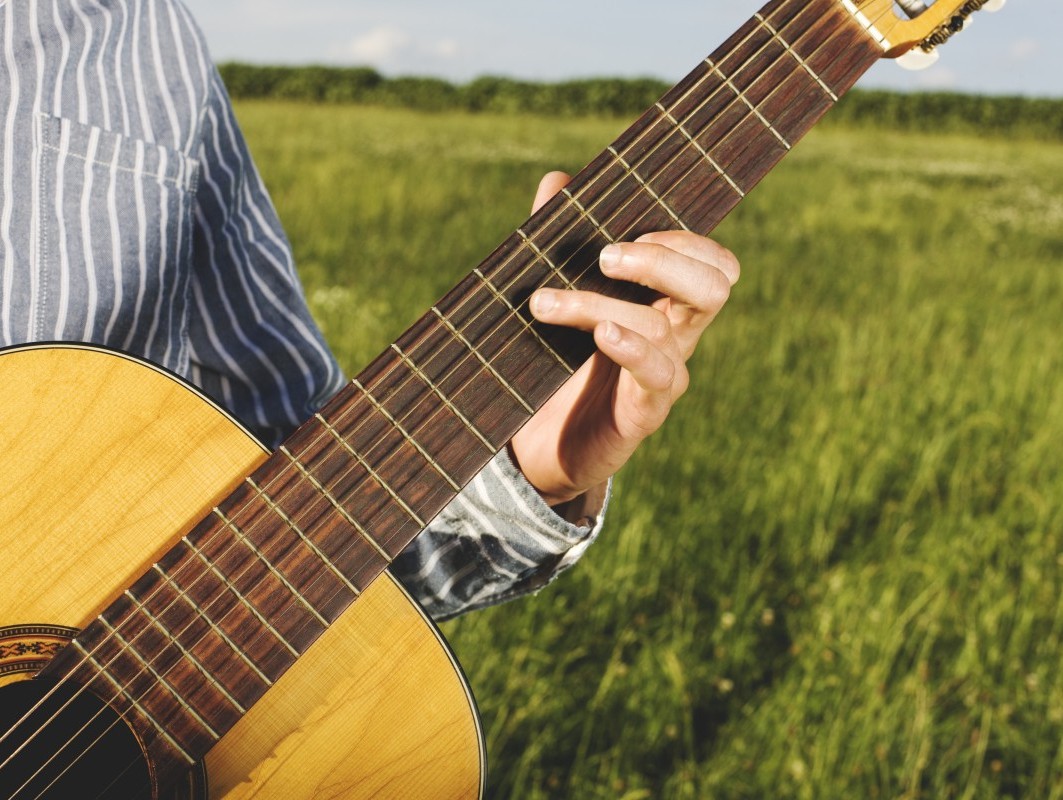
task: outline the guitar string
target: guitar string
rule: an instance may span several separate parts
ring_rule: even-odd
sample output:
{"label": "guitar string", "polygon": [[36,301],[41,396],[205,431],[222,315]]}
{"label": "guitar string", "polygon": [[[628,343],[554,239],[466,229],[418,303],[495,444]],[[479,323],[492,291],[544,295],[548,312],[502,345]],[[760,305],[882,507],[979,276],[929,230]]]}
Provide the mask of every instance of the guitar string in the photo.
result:
{"label": "guitar string", "polygon": [[[753,32],[752,30],[749,36],[748,35],[744,41],[743,39],[743,43],[758,30],[763,27],[765,27],[764,23],[759,24],[761,25],[754,26]],[[640,139],[644,137],[648,133],[652,131],[652,127],[645,130],[641,131],[640,132],[638,138]],[[704,102],[706,102],[714,96],[716,92],[723,91],[723,87],[722,86],[713,91],[713,95],[708,96],[710,97]],[[693,91],[697,88],[698,88],[698,85],[694,85],[690,90],[688,90],[687,94],[683,96],[683,100],[684,99]],[[738,70],[734,70],[731,74],[733,75],[731,76],[737,75],[738,71],[748,66],[748,61],[746,65],[742,65]],[[702,78],[700,82],[704,82],[704,80],[705,80],[712,77],[712,70],[710,69],[706,77],[707,78]],[[742,101],[740,97],[735,97],[729,102],[732,103],[738,102]],[[318,441],[322,438],[326,438],[328,434],[321,434],[319,437]],[[561,212],[559,210],[559,213],[555,214],[553,218],[555,220],[559,217]],[[465,298],[467,299],[463,300],[462,305],[463,305],[468,302],[470,298]],[[749,116],[748,113],[743,119],[743,122]],[[248,505],[244,507],[244,511],[245,510],[251,505],[249,503]],[[785,29],[786,28],[781,28],[783,29],[780,29],[780,35]],[[564,209],[570,207],[566,205],[565,208],[561,209],[561,211],[562,211],[566,210]],[[523,319],[518,317],[522,323],[525,323]],[[785,55],[785,51],[783,54],[780,54],[780,58]],[[565,232],[566,234],[567,233],[567,229],[564,233],[560,234],[563,236]],[[684,149],[690,145],[684,145]],[[136,613],[135,608],[133,611],[134,615]],[[387,377],[387,375],[384,375],[382,379]],[[655,124],[659,124],[659,120],[658,122],[652,123]],[[797,16],[801,15],[799,11]],[[757,54],[761,53],[759,49]],[[775,63],[774,61],[773,64],[778,62],[778,58]],[[599,178],[595,177],[595,181]],[[525,268],[525,272],[527,272],[527,268]],[[120,625],[123,623],[119,622],[118,624]],[[773,40],[769,39],[769,44],[771,40],[772,41]],[[394,373],[395,370],[390,371]],[[695,109],[696,112],[699,109]],[[691,112],[692,115],[695,112]],[[664,165],[668,167],[668,164]],[[652,178],[648,179],[652,181]],[[630,201],[630,197],[628,201],[629,203]],[[673,162],[668,162],[669,164]],[[637,143],[638,139],[636,139]],[[657,149],[655,146],[655,150]],[[615,187],[613,188],[617,188],[619,187]],[[613,216],[615,217],[615,213]],[[737,124],[741,124],[741,121],[740,123]],[[764,45],[767,46],[767,45],[768,44]],[[752,61],[752,59],[749,60]],[[705,103],[701,104],[704,105],[704,104]],[[567,265],[568,264],[564,265],[567,266]],[[552,277],[552,276],[553,275],[549,276]],[[409,417],[405,418],[408,419],[408,418]],[[796,39],[795,42],[797,41]],[[762,47],[761,50],[763,49]],[[627,152],[626,150],[625,153]],[[654,151],[649,151],[652,152]],[[428,363],[427,361],[426,364]]]}
{"label": "guitar string", "polygon": [[[422,381],[427,382],[431,386],[431,382],[427,380],[423,374],[423,370],[415,371],[412,375],[408,369],[403,371],[401,382],[396,385],[392,385],[388,388],[392,390],[400,389],[406,386],[411,382],[417,382],[413,379],[419,378]],[[340,424],[346,418],[351,414],[357,411],[373,411],[363,406],[356,407],[353,405],[342,410],[335,420],[336,424]],[[320,434],[299,454],[301,456],[307,453],[315,446],[320,444],[323,440],[329,442],[332,431],[325,431]],[[387,379],[398,372],[398,364],[374,381],[374,388],[385,383]],[[458,362],[459,367],[469,365],[472,361],[473,357],[467,354]],[[529,326],[518,316],[510,315],[503,320],[506,321],[511,320],[515,318],[520,320],[525,329]],[[428,417],[434,416],[444,409],[441,408],[433,408],[429,410]],[[408,414],[400,420],[407,423],[413,418],[413,414]],[[571,206],[565,206],[560,213],[553,216],[555,220],[566,210],[571,210]],[[415,423],[412,429],[415,433],[424,428],[416,426],[421,423]],[[499,330],[497,327],[485,337],[485,341],[489,339],[491,335]],[[431,356],[422,363],[426,366],[432,363]],[[459,392],[467,386],[468,381],[458,390]],[[417,402],[412,407],[414,411],[419,407]],[[459,369],[455,369],[451,371],[450,375],[454,375]],[[470,298],[466,297],[462,304],[467,303]],[[347,473],[339,477],[346,477],[351,473]],[[404,363],[413,359],[407,359],[403,358]],[[379,421],[379,417],[373,417],[374,420]],[[412,356],[418,354],[415,352],[411,351]],[[523,275],[527,273],[527,267],[522,274]],[[373,452],[371,448],[366,454]],[[283,495],[277,498],[283,500]],[[444,380],[449,376],[443,375]],[[357,426],[353,432],[357,433]],[[554,275],[548,275],[551,279]],[[505,291],[505,287],[499,291]],[[503,347],[500,353],[505,349]],[[526,250],[521,252],[527,252]]]}
{"label": "guitar string", "polygon": [[431,381],[429,381],[429,386],[431,386]]}
{"label": "guitar string", "polygon": [[643,133],[645,133],[644,131]]}
{"label": "guitar string", "polygon": [[[313,440],[308,448],[303,450],[300,456],[304,455],[309,449],[315,445],[320,444],[322,440],[330,441],[330,432],[322,432],[317,438]],[[272,502],[281,502],[285,499],[286,495],[279,495],[270,501]],[[325,511],[328,511],[328,501],[321,501],[320,498],[315,498],[315,501],[320,501],[323,506]],[[442,409],[432,409],[429,416],[433,416]],[[408,415],[401,421],[408,422],[412,417],[412,415]],[[392,373],[385,374],[381,380],[382,381],[387,378],[389,374],[391,374],[396,370],[392,370]],[[344,413],[354,413],[354,411],[350,409],[346,409]],[[409,373],[403,373],[406,378],[410,378]],[[470,357],[466,357],[464,363],[468,363]],[[372,410],[362,407],[357,410]],[[416,427],[413,427],[414,432],[420,430]],[[339,477],[345,477],[351,473],[347,473]],[[267,484],[267,488],[273,485],[271,484]],[[372,452],[371,448],[367,453],[367,454]],[[247,505],[246,507],[241,510],[247,510]],[[336,421],[343,418],[343,415]],[[379,418],[372,418],[379,421]],[[253,527],[248,529],[253,531]],[[415,404],[414,409],[418,408]]]}
{"label": "guitar string", "polygon": [[645,135],[646,131],[643,131],[641,135]]}
{"label": "guitar string", "polygon": [[[311,443],[298,455],[303,456],[317,445],[321,444],[322,440],[329,442],[333,431],[327,430],[319,434],[316,439],[312,439]],[[391,389],[401,388],[405,386],[415,378],[419,378],[423,381],[428,382],[430,386],[432,385],[430,381],[426,381],[424,374],[417,374],[411,375],[408,370],[402,373],[403,377],[401,382],[396,386],[388,387]],[[352,406],[344,409],[336,419],[336,424],[338,424],[347,416],[358,411],[368,411],[372,414],[372,409],[367,409],[366,407],[362,406],[356,408]],[[397,372],[398,367],[396,366],[378,379],[376,385],[384,384],[388,377]],[[425,418],[422,419],[422,422],[429,420],[443,410],[442,408],[430,408]],[[419,422],[415,422],[414,426],[409,426],[415,434],[426,427]],[[471,356],[465,356],[462,361],[459,362],[459,366],[467,365],[471,360]],[[315,498],[315,502],[320,501],[321,503],[324,507],[324,512],[328,511],[328,501],[321,501],[320,498]],[[407,414],[402,420],[402,422],[408,422],[413,418],[413,414]],[[285,496],[283,494],[273,499],[278,502],[282,502]],[[374,445],[371,445],[369,450],[366,451],[366,455],[372,454]],[[420,403],[419,401],[413,405],[413,410],[417,410]],[[472,380],[470,377],[461,388],[463,389]],[[341,479],[350,475],[351,471],[340,476]],[[424,362],[426,365],[431,363],[431,357]],[[449,374],[453,375],[458,370],[456,369]],[[371,418],[379,421],[379,418],[373,417]],[[555,214],[555,220],[560,214]],[[738,102],[737,98],[731,102]],[[385,460],[380,463],[386,463],[386,458]],[[354,432],[356,433],[358,429],[357,427]],[[466,297],[466,301],[470,300]],[[748,116],[743,119],[748,119]],[[662,169],[666,168],[667,164]],[[494,330],[497,331],[498,327]],[[333,427],[331,424],[329,427]],[[461,389],[458,390],[460,393]],[[562,209],[562,214],[564,210]]]}

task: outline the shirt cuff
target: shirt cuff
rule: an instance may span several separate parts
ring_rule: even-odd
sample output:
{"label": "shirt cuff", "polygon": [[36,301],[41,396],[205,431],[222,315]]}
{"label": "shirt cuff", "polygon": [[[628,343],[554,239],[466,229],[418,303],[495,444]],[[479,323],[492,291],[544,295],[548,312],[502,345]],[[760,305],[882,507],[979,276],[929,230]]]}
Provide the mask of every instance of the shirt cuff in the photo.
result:
{"label": "shirt cuff", "polygon": [[507,448],[498,453],[494,460],[499,476],[505,480],[519,496],[525,507],[531,511],[537,527],[549,530],[562,541],[567,540],[568,546],[556,563],[554,571],[543,581],[543,585],[579,559],[596,539],[602,527],[611,495],[612,485],[611,479],[565,503],[551,507],[530,483],[511,457]]}
{"label": "shirt cuff", "polygon": [[504,450],[498,454],[413,542],[392,565],[392,571],[437,622],[540,590],[581,557],[600,532],[609,498],[611,481],[556,508],[549,507]]}

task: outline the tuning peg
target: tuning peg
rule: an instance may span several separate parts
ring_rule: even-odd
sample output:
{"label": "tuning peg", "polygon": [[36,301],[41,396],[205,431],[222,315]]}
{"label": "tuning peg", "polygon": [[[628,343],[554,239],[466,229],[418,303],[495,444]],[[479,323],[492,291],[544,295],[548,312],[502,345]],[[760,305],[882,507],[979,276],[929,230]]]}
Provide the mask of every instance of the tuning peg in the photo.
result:
{"label": "tuning peg", "polygon": [[1006,4],[1007,0],[990,0],[982,6],[981,10],[992,12],[998,11]]}
{"label": "tuning peg", "polygon": [[936,49],[926,51],[919,47],[914,47],[896,59],[896,63],[903,68],[910,71],[917,71],[925,69],[938,61],[940,55]]}

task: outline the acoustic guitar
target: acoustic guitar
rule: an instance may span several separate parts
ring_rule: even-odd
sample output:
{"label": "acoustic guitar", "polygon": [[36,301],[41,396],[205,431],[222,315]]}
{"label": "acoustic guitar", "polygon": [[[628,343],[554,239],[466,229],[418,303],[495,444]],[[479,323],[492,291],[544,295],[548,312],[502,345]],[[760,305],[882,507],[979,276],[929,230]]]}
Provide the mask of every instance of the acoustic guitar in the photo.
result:
{"label": "acoustic guitar", "polygon": [[0,798],[476,798],[485,792],[485,749],[471,692],[439,633],[387,571],[390,563],[592,352],[589,336],[539,325],[527,314],[526,299],[537,286],[577,287],[640,300],[639,288],[606,280],[595,267],[604,244],[674,227],[709,233],[876,60],[924,51],[948,39],[985,1],[772,0],[649,110],[277,450],[269,454],[224,411],[174,376],[121,353],[74,345],[20,347],[0,354],[0,441],[9,475],[0,488],[0,583]]}

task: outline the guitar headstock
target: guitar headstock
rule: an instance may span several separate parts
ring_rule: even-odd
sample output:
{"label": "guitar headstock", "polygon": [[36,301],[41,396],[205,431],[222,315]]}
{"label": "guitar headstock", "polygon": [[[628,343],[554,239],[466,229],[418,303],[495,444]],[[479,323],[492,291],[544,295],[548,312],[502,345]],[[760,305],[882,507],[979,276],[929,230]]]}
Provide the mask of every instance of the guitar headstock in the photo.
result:
{"label": "guitar headstock", "polygon": [[935,49],[964,28],[973,14],[980,10],[995,11],[1004,5],[1005,0],[842,0],[843,4],[884,44],[884,57],[897,59],[902,65],[917,68],[928,65],[936,58]]}

